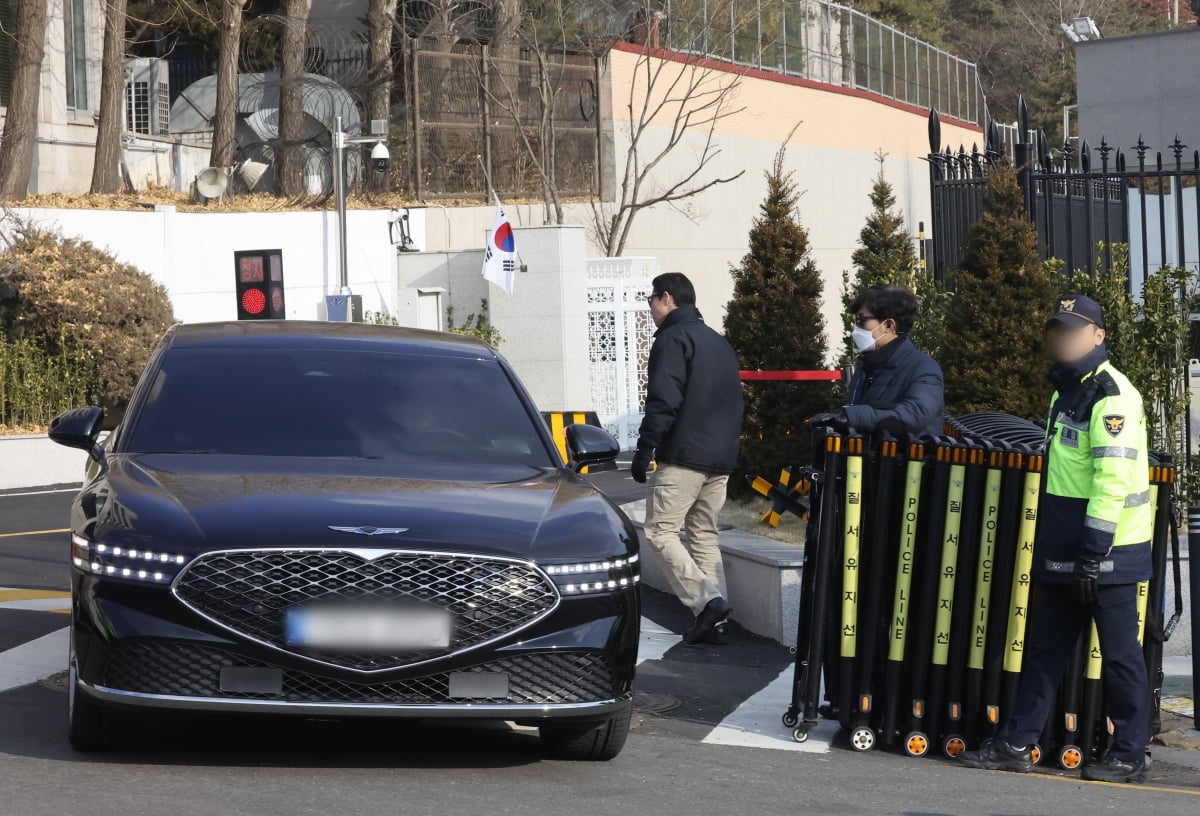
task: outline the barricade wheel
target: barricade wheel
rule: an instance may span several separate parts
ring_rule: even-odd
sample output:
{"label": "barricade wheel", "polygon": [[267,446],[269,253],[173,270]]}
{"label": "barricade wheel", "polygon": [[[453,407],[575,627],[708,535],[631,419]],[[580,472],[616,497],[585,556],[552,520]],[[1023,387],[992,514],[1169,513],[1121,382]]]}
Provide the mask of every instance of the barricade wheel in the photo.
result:
{"label": "barricade wheel", "polygon": [[1031,758],[1034,765],[1039,765],[1043,757],[1042,747],[1039,744],[1035,744],[1031,750]]}
{"label": "barricade wheel", "polygon": [[793,740],[798,743],[804,743],[808,741],[809,737],[809,729],[805,726],[799,726],[794,729],[793,734]]}
{"label": "barricade wheel", "polygon": [[1081,750],[1077,746],[1068,745],[1061,749],[1059,756],[1059,764],[1061,768],[1068,770],[1074,770],[1080,767],[1083,763],[1083,755]]}
{"label": "barricade wheel", "polygon": [[956,757],[967,748],[964,738],[958,735],[952,735],[946,737],[943,742],[942,749],[945,756],[952,759]]}
{"label": "barricade wheel", "polygon": [[786,712],[782,717],[782,722],[785,727],[790,728],[794,728],[798,723],[798,714],[790,712]]}
{"label": "barricade wheel", "polygon": [[906,753],[910,756],[915,757],[925,756],[929,750],[929,741],[926,735],[920,732],[912,732],[906,737],[904,745]]}
{"label": "barricade wheel", "polygon": [[872,749],[876,743],[876,734],[871,728],[861,727],[853,730],[850,735],[850,744],[853,749],[857,751],[864,752]]}

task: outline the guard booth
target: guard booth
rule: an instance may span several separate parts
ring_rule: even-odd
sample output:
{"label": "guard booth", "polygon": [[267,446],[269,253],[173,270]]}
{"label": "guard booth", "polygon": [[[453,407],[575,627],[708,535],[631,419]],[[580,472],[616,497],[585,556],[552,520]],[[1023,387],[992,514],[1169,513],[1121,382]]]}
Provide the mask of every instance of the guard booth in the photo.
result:
{"label": "guard booth", "polygon": [[[809,514],[792,701],[782,720],[801,743],[821,717],[836,717],[856,751],[895,745],[914,758],[938,752],[952,757],[994,735],[1016,703],[1027,626],[1039,614],[1030,592],[1043,472],[1043,430],[1027,421],[998,413],[947,419],[943,436],[912,441],[872,439],[815,428],[814,460],[792,492],[790,504],[807,492]],[[1174,500],[1175,466],[1166,455],[1152,453],[1150,476],[1153,507],[1153,578],[1140,586],[1139,629],[1154,697],[1152,733],[1158,732],[1163,646],[1181,617],[1178,511]],[[1035,761],[1074,770],[1104,752],[1112,735],[1103,693],[1103,658],[1094,626],[1080,640],[1035,754]],[[1166,618],[1166,569],[1174,570],[1173,615]]]}

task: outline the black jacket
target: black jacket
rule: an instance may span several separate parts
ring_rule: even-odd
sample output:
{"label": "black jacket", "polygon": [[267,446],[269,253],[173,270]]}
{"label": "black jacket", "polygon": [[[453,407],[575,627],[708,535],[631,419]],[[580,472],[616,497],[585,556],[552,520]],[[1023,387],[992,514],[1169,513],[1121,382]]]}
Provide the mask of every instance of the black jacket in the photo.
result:
{"label": "black jacket", "polygon": [[706,325],[694,306],[681,306],[670,312],[657,332],[649,355],[647,392],[644,419],[640,425],[638,450],[655,449],[655,460],[661,464],[672,464],[711,474],[731,474],[737,462],[743,407],[743,399],[736,353],[724,337]]}
{"label": "black jacket", "polygon": [[881,348],[862,355],[860,369],[851,383],[849,404],[844,408],[851,427],[860,432],[869,433],[888,420],[898,421],[906,433],[915,436],[937,436],[943,433],[944,393],[942,372],[937,362],[914,346],[908,336],[904,335]]}

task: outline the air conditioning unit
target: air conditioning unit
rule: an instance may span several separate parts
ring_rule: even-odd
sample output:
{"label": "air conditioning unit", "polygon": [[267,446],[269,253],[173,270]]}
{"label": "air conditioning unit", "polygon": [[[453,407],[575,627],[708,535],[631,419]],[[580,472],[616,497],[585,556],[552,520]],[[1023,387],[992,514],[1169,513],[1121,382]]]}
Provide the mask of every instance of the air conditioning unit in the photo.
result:
{"label": "air conditioning unit", "polygon": [[125,131],[130,134],[156,136],[167,136],[169,132],[169,119],[170,105],[168,65],[166,59],[150,58],[138,58],[126,61],[124,94],[125,116]]}

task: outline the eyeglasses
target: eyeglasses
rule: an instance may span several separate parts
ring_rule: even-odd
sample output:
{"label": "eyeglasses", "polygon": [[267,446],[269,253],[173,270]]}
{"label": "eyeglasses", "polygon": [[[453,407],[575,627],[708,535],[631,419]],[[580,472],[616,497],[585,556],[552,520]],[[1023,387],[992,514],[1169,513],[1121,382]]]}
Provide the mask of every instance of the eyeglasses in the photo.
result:
{"label": "eyeglasses", "polygon": [[877,320],[879,319],[873,315],[860,315],[855,316],[855,324],[861,328],[865,328],[865,324],[870,321]]}
{"label": "eyeglasses", "polygon": [[648,304],[652,305],[655,300],[661,297],[662,293],[655,293],[648,295],[646,299]]}

